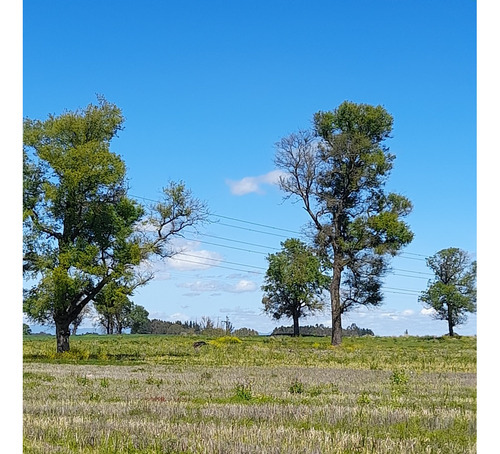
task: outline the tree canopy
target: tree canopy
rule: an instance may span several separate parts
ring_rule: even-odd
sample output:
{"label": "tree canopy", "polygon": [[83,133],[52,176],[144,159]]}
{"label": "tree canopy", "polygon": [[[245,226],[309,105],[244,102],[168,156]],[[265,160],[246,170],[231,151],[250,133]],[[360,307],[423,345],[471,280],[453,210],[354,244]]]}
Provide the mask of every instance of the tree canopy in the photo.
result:
{"label": "tree canopy", "polygon": [[111,142],[123,128],[124,119],[121,110],[100,96],[96,105],[90,104],[84,109],[65,112],[59,116],[51,115],[44,121],[25,118],[23,132],[23,270],[32,285],[25,290],[24,311],[31,319],[42,323],[55,322],[58,352],[69,350],[69,327],[86,305],[95,299],[109,284],[128,288],[129,292],[150,280],[153,274],[141,271],[140,264],[153,256],[169,257],[175,253],[168,241],[185,228],[207,219],[206,205],[193,197],[183,183],[170,182],[163,190],[163,200],[148,209],[127,196],[126,167],[121,157],[110,150]]}
{"label": "tree canopy", "polygon": [[382,303],[381,280],[387,268],[387,257],[394,255],[404,246],[411,242],[413,235],[409,227],[402,219],[412,211],[412,204],[405,196],[385,192],[385,185],[392,169],[395,157],[383,143],[392,133],[393,117],[382,107],[345,101],[333,111],[317,112],[314,116],[312,130],[302,130],[282,139],[276,145],[275,164],[286,173],[280,180],[280,187],[287,193],[287,197],[295,197],[302,201],[303,207],[309,215],[316,248],[330,265],[331,273],[330,290],[332,314],[332,345],[340,344],[342,336],[341,315],[357,305],[378,305]]}
{"label": "tree canopy", "polygon": [[427,265],[434,272],[435,276],[433,280],[429,281],[428,288],[421,295],[419,300],[434,311],[434,317],[439,320],[446,320],[448,324],[448,331],[450,336],[454,336],[454,327],[463,323],[467,320],[467,313],[476,313],[476,271],[477,265],[476,261],[472,261],[466,252],[458,248],[447,248],[426,259]]}
{"label": "tree canopy", "polygon": [[267,256],[269,264],[262,289],[265,293],[263,299],[264,311],[277,320],[284,316],[293,319],[294,336],[299,336],[299,318],[303,317],[322,309],[324,304],[322,295],[330,279],[322,273],[322,266],[320,260],[309,247],[297,239],[289,239],[282,243],[282,251]]}

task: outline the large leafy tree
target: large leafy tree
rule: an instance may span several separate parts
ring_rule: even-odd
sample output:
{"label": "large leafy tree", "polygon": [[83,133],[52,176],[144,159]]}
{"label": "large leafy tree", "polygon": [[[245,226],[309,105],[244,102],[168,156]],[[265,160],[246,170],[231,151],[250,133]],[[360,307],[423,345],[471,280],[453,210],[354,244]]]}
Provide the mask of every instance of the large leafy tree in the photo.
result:
{"label": "large leafy tree", "polygon": [[287,193],[287,197],[298,197],[310,218],[316,246],[330,264],[331,270],[330,290],[332,315],[332,345],[340,345],[342,337],[341,315],[359,305],[376,306],[382,303],[383,296],[381,292],[382,278],[388,266],[388,257],[395,255],[403,246],[411,242],[413,235],[409,227],[402,219],[411,212],[412,204],[405,196],[385,192],[385,185],[392,169],[395,157],[384,144],[392,130],[393,118],[383,107],[352,103],[346,101],[333,111],[319,112],[314,115],[314,128],[289,135],[276,144],[275,164],[286,173],[280,180],[280,187]]}
{"label": "large leafy tree", "polygon": [[24,270],[28,286],[25,290],[24,311],[33,320],[44,323],[53,322],[56,328],[57,350],[61,352],[69,350],[70,325],[90,302],[96,299],[100,292],[113,283],[133,288],[145,284],[153,274],[140,272],[140,264],[153,256],[169,257],[175,253],[169,240],[185,228],[204,220],[207,214],[204,204],[194,198],[183,183],[170,183],[163,191],[163,199],[149,210],[127,196],[125,165],[120,156],[110,150],[111,141],[123,127],[124,118],[118,107],[99,96],[97,105],[91,104],[84,109],[66,112],[58,116],[51,115],[44,121],[25,118],[24,123],[23,151],[24,157],[23,188]]}
{"label": "large leafy tree", "polygon": [[447,248],[426,259],[427,265],[435,273],[435,278],[429,282],[428,287],[418,299],[428,307],[434,310],[434,317],[439,320],[446,320],[448,324],[449,335],[454,336],[454,327],[464,323],[467,319],[467,313],[476,313],[476,271],[477,265],[476,261],[472,261],[466,252],[458,248]]}
{"label": "large leafy tree", "polygon": [[289,239],[282,243],[282,251],[268,255],[267,259],[269,264],[262,289],[265,293],[262,300],[264,311],[277,320],[286,317],[293,319],[293,336],[299,336],[299,319],[322,309],[324,305],[323,294],[327,287],[329,277],[323,274],[321,261],[308,246],[297,239]]}

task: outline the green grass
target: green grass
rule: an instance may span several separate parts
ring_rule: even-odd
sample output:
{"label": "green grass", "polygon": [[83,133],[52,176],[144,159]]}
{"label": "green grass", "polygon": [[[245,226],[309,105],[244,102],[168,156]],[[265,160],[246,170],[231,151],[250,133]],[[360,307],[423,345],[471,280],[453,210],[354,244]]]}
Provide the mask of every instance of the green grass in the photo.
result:
{"label": "green grass", "polygon": [[[55,337],[25,337],[23,355],[25,362],[50,362],[64,364],[119,364],[204,365],[208,366],[237,365],[247,366],[286,365],[383,370],[391,370],[396,367],[426,371],[472,372],[476,370],[476,337],[449,338],[381,337],[345,338],[340,347],[332,347],[328,338],[252,337],[239,342],[232,337],[213,339],[194,337],[155,335],[114,335],[108,336],[86,335],[71,337],[71,351],[60,355],[55,352]],[[193,341],[204,340],[209,343],[197,349],[193,348]]]}
{"label": "green grass", "polygon": [[476,339],[471,337],[451,338],[367,338],[345,339],[340,347],[330,348],[328,338],[250,338],[240,340],[202,339],[209,343],[196,350],[192,345],[200,337],[125,336],[82,336],[71,339],[72,352],[62,355],[54,354],[55,338],[24,338],[24,453],[317,453],[476,453]]}

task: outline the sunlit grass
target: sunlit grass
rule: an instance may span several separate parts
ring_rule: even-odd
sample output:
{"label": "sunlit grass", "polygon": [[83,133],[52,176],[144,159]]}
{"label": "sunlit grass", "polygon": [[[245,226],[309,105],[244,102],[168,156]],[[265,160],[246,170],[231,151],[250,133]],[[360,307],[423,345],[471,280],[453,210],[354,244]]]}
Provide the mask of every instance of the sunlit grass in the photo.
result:
{"label": "sunlit grass", "polygon": [[[257,337],[244,339],[240,343],[232,337],[213,339],[191,337],[158,335],[86,336],[72,337],[70,353],[56,354],[54,337],[25,337],[23,354],[25,362],[40,361],[82,364],[136,364],[140,363],[182,365],[289,365],[380,370],[391,370],[394,366],[422,371],[476,372],[476,337],[449,338],[381,337],[346,338],[339,347],[332,347],[328,338]],[[201,339],[208,343],[197,349],[192,344]]]}
{"label": "sunlit grass", "polygon": [[53,355],[55,339],[25,340],[24,389],[24,453],[328,453],[474,453],[476,444],[476,372],[475,339],[362,338],[345,340],[340,348],[331,348],[327,338],[264,338],[209,342],[196,350],[192,344],[200,338],[157,336],[83,336],[72,339],[73,354]]}

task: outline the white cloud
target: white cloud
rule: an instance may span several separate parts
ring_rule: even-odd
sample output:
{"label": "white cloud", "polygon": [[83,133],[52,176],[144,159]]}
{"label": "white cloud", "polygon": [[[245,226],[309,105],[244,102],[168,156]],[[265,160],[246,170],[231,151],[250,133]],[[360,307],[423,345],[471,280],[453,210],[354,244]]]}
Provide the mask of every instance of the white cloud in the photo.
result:
{"label": "white cloud", "polygon": [[156,319],[167,321],[175,322],[176,321],[186,322],[191,320],[193,318],[188,315],[181,312],[177,312],[170,314],[168,314],[164,312],[159,312],[155,311],[157,312],[152,312],[150,313],[148,318],[151,320]]}
{"label": "white cloud", "polygon": [[237,283],[229,283],[218,280],[199,280],[179,283],[178,287],[190,289],[191,293],[187,294],[192,296],[197,295],[201,292],[210,292],[213,294],[220,292],[238,293],[258,291],[258,286],[255,282],[241,278]]}
{"label": "white cloud", "polygon": [[228,291],[236,293],[248,292],[252,292],[256,290],[257,290],[257,285],[255,282],[248,280],[242,279],[231,288],[233,289],[228,290]]}
{"label": "white cloud", "polygon": [[226,182],[229,186],[232,194],[240,196],[251,193],[264,194],[265,192],[262,188],[263,185],[275,185],[279,183],[279,178],[286,174],[279,170],[274,170],[263,175],[245,177],[240,180],[231,180],[227,179]]}
{"label": "white cloud", "polygon": [[219,264],[222,259],[221,255],[215,252],[206,250],[194,250],[186,249],[181,252],[166,260],[167,266],[175,270],[184,271],[203,270],[208,269]]}
{"label": "white cloud", "polygon": [[199,280],[195,281],[178,283],[178,287],[190,289],[193,292],[215,292],[220,290],[220,283],[216,281]]}
{"label": "white cloud", "polygon": [[432,315],[436,314],[436,311],[432,308],[423,308],[420,312],[420,314],[425,315]]}
{"label": "white cloud", "polygon": [[155,280],[166,280],[171,278],[170,271],[192,271],[205,270],[218,265],[223,258],[219,253],[213,251],[202,249],[198,249],[201,243],[197,241],[190,241],[180,238],[176,238],[171,243],[172,250],[176,253],[171,257],[163,260],[157,259],[141,263],[141,267],[144,272],[152,272],[155,276]]}

